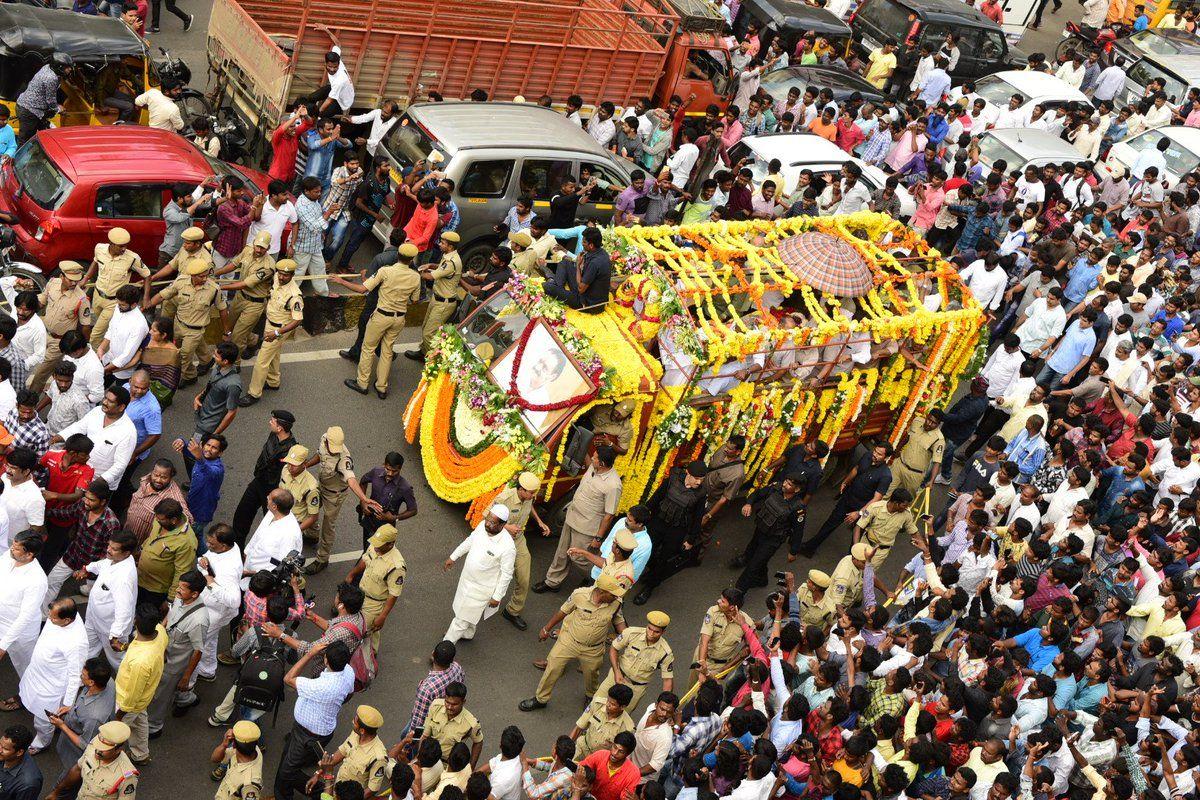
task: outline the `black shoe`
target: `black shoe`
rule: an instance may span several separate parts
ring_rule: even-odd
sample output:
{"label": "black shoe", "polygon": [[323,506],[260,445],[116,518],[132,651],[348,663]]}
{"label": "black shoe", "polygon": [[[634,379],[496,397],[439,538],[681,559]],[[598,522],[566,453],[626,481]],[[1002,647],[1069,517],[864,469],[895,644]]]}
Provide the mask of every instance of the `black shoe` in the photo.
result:
{"label": "black shoe", "polygon": [[241,350],[240,355],[241,360],[248,360],[252,358],[256,352],[256,348],[250,347],[246,347]]}
{"label": "black shoe", "polygon": [[375,391],[379,399],[386,400],[388,396],[389,392],[387,391],[383,391],[376,389]]}
{"label": "black shoe", "polygon": [[172,707],[172,716],[176,718],[180,718],[185,716],[191,708],[192,708],[200,704],[200,700],[197,696],[193,702],[186,704],[177,704]]}
{"label": "black shoe", "polygon": [[318,559],[314,559],[307,564],[303,569],[303,573],[310,576],[315,575],[326,569],[329,566],[328,561],[322,561]]}
{"label": "black shoe", "polygon": [[531,591],[538,594],[545,593],[556,593],[560,590],[560,586],[554,586],[550,585],[543,580],[535,584],[531,587]]}
{"label": "black shoe", "polygon": [[192,28],[194,21],[194,15],[189,14],[188,21],[184,25],[184,29],[183,27],[184,32],[188,32]]}
{"label": "black shoe", "polygon": [[150,740],[155,740],[163,735],[163,729],[160,728],[159,730],[149,732],[148,737],[146,737]]}
{"label": "black shoe", "polygon": [[358,385],[355,379],[347,378],[343,382],[346,387],[363,395],[368,395],[369,390]]}
{"label": "black shoe", "polygon": [[264,389],[270,391],[279,391],[280,387],[279,385],[273,386],[264,384]]}
{"label": "black shoe", "polygon": [[505,609],[501,611],[501,615],[520,631],[525,631],[528,627],[528,623],[519,615],[515,615]]}
{"label": "black shoe", "polygon": [[518,708],[524,712],[529,712],[542,709],[547,707],[547,704],[539,701],[535,698],[530,698],[520,702]]}
{"label": "black shoe", "polygon": [[360,353],[356,352],[352,349],[344,349],[339,351],[338,355],[343,358],[350,361],[357,362],[360,358]]}
{"label": "black shoe", "polygon": [[730,569],[742,569],[745,565],[745,559],[743,556],[739,555],[727,562],[727,567]]}
{"label": "black shoe", "polygon": [[646,587],[635,597],[633,601],[635,605],[643,605],[649,600],[653,593],[653,589]]}
{"label": "black shoe", "polygon": [[409,350],[402,353],[405,357],[415,361],[422,362],[424,361],[424,354],[419,350]]}
{"label": "black shoe", "polygon": [[261,398],[249,394],[245,394],[239,399],[238,403],[239,407],[247,407],[252,406],[260,401]]}
{"label": "black shoe", "polygon": [[210,360],[206,362],[199,364],[197,368],[198,375],[206,375],[213,367],[215,362],[214,360]]}
{"label": "black shoe", "polygon": [[812,559],[815,556],[817,547],[813,546],[803,545],[797,550],[796,556]]}

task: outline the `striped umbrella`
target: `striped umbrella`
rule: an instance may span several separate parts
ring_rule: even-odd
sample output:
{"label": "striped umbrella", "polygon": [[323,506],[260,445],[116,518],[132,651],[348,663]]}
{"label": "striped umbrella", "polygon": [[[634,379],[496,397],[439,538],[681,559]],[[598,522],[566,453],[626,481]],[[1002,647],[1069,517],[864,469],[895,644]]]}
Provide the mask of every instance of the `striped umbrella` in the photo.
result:
{"label": "striped umbrella", "polygon": [[798,279],[821,291],[840,297],[862,297],[873,287],[873,274],[869,265],[850,244],[838,237],[824,232],[809,231],[786,238],[778,244],[777,249],[782,261]]}

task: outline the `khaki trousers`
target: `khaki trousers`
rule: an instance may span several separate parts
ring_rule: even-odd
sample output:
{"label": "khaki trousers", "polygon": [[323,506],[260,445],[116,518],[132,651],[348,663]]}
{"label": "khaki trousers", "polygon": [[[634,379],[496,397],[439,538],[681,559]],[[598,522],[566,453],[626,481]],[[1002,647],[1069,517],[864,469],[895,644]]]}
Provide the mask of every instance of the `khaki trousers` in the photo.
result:
{"label": "khaki trousers", "polygon": [[893,465],[893,473],[894,477],[889,490],[889,494],[899,488],[906,488],[915,498],[922,487],[927,470],[918,471],[911,468],[897,460]]}
{"label": "khaki trousers", "polygon": [[[251,397],[260,398],[265,385],[274,388],[278,388],[281,380],[280,363],[280,357],[283,345],[292,335],[294,331],[289,332],[270,341],[265,340],[257,355],[248,393]],[[279,330],[277,327],[268,322],[268,330]]]}
{"label": "khaki trousers", "polygon": [[116,307],[116,299],[108,299],[101,296],[98,290],[94,290],[91,299],[93,315],[95,321],[89,342],[93,348],[97,347],[103,339]]}
{"label": "khaki trousers", "polygon": [[[373,624],[376,618],[383,609],[384,602],[377,601],[370,598],[365,598],[361,611],[364,621],[368,628]],[[381,631],[375,631],[370,634],[370,639],[375,652],[378,654],[381,640]]]}
{"label": "khaki trousers", "polygon": [[375,388],[380,392],[387,392],[391,366],[394,356],[393,348],[397,338],[404,327],[404,315],[388,316],[377,310],[369,320],[366,330],[357,372],[357,383],[360,388],[366,389],[370,387],[371,374],[375,359],[375,347],[380,347],[379,363],[376,371]]}
{"label": "khaki trousers", "polygon": [[457,301],[446,302],[440,300],[435,297],[431,297],[428,306],[424,323],[422,339],[420,349],[422,353],[426,352],[433,336],[441,326],[452,318],[458,305]]}
{"label": "khaki trousers", "polygon": [[255,336],[254,332],[265,311],[266,301],[254,302],[248,300],[239,291],[235,296],[231,307],[232,323],[231,341],[241,350],[248,348],[254,343]]}
{"label": "khaki trousers", "polygon": [[531,557],[524,532],[516,536],[515,541],[516,552],[512,582],[512,591],[510,599],[505,609],[510,615],[520,615],[524,608],[530,584],[531,564]]}
{"label": "khaki trousers", "polygon": [[350,493],[349,489],[334,490],[320,487],[319,492],[321,503],[321,519],[319,525],[319,533],[316,558],[319,562],[327,563],[334,544],[336,540],[337,519],[346,496]]}
{"label": "khaki trousers", "polygon": [[599,681],[599,675],[604,659],[604,647],[585,649],[557,642],[547,656],[547,666],[535,692],[535,698],[540,702],[545,703],[549,701],[554,687],[573,661],[578,661],[584,674],[585,694],[590,697],[594,695]]}
{"label": "khaki trousers", "polygon": [[205,336],[205,329],[191,328],[177,321],[176,326],[176,341],[181,351],[182,378],[186,381],[194,380],[197,376],[197,358],[200,364],[209,364],[213,359],[213,349],[208,343]]}
{"label": "khaki trousers", "polygon": [[60,339],[48,333],[46,339],[46,357],[35,369],[32,375],[28,378],[26,388],[36,392],[41,392],[47,381],[53,373],[54,368],[62,361],[62,353],[60,347]]}
{"label": "khaki trousers", "polygon": [[[610,667],[609,673],[593,694],[592,706],[602,706],[606,703],[608,692],[616,682]],[[647,689],[647,684],[635,685],[626,681],[626,683],[633,692],[632,698],[626,709],[630,716],[634,716],[633,712],[637,708]]]}
{"label": "khaki trousers", "polygon": [[564,523],[553,560],[545,575],[544,582],[551,587],[558,587],[566,578],[569,572],[569,566],[573,563],[586,575],[590,575],[590,571],[593,565],[587,560],[580,557],[568,557],[567,552],[571,547],[585,549],[590,545],[593,536],[579,531]]}

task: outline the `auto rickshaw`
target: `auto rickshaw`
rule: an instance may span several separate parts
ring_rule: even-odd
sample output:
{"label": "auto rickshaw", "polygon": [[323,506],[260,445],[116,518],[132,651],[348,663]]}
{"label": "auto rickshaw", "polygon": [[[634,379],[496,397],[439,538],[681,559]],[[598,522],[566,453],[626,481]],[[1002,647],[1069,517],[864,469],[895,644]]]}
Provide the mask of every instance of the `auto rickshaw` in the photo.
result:
{"label": "auto rickshaw", "polygon": [[[105,125],[119,122],[145,122],[145,110],[131,106],[135,97],[166,79],[185,87],[191,76],[186,64],[163,51],[164,60],[151,62],[149,44],[119,19],[3,2],[0,7],[0,101],[10,109],[12,124],[17,127],[16,100],[37,71],[53,60],[70,63],[60,86],[61,113],[51,121],[56,126]],[[179,104],[185,121],[197,114],[208,114],[208,106],[201,94],[188,88]]]}

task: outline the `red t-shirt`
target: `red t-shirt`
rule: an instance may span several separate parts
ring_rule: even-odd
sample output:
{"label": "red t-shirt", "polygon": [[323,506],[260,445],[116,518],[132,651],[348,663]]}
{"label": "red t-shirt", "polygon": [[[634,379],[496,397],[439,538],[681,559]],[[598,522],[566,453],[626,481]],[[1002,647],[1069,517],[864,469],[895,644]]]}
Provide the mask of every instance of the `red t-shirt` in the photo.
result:
{"label": "red t-shirt", "polygon": [[[40,464],[48,470],[48,478],[47,491],[64,494],[72,494],[85,488],[95,478],[95,470],[85,462],[70,465],[65,471],[62,467],[62,463],[66,450],[51,450],[41,457]],[[61,508],[70,504],[60,500],[47,501],[47,508]]]}
{"label": "red t-shirt", "polygon": [[596,800],[621,800],[625,793],[636,789],[642,774],[629,757],[615,772],[610,772],[608,765],[610,750],[597,750],[580,763],[595,769],[596,779],[591,792]]}

